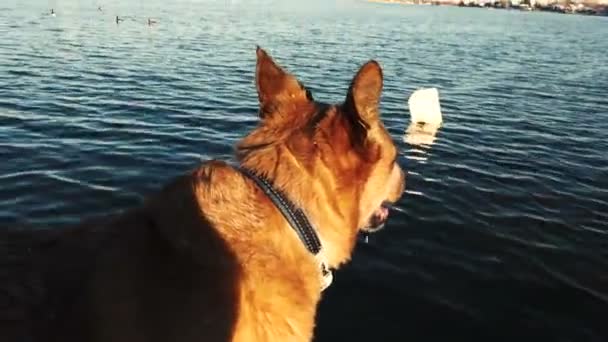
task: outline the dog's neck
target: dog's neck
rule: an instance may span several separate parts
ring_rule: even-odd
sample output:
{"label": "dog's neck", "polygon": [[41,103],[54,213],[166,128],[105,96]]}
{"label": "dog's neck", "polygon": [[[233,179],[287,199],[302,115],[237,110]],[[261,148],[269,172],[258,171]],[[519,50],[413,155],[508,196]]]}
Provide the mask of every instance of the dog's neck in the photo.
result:
{"label": "dog's neck", "polygon": [[[241,163],[243,167],[253,170],[265,176],[275,187],[281,191],[297,206],[305,213],[319,237],[322,245],[324,259],[328,266],[334,269],[343,263],[349,260],[356,242],[357,231],[356,227],[358,220],[357,213],[358,209],[345,207],[343,203],[348,203],[352,201],[341,201],[340,198],[346,198],[356,194],[340,193],[328,193],[327,186],[325,186],[323,176],[315,181],[306,176],[307,172],[300,167],[293,159],[291,163],[278,163],[268,170],[260,167],[268,163],[256,163],[257,158],[248,158]],[[325,173],[329,174],[329,170],[319,170],[321,176]],[[290,160],[295,158],[290,155]]]}
{"label": "dog's neck", "polygon": [[275,188],[268,179],[247,168],[241,167],[239,169],[242,173],[253,181],[266,195],[273,203],[287,221],[291,227],[297,234],[301,242],[312,255],[314,255],[318,263],[321,277],[321,291],[325,290],[331,283],[333,278],[332,273],[327,263],[323,249],[317,233],[307,216],[302,209],[293,203],[282,191]]}

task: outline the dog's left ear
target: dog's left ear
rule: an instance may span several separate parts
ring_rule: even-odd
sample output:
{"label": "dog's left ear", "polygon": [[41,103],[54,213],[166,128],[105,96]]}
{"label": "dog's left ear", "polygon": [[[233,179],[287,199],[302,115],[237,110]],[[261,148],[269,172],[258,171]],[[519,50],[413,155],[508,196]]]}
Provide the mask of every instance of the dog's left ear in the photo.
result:
{"label": "dog's left ear", "polygon": [[383,85],[383,77],[382,70],[378,62],[371,60],[362,66],[353,79],[350,86],[345,103],[352,114],[357,114],[359,119],[364,122],[366,126],[373,126],[379,119],[379,105],[381,93]]}
{"label": "dog's left ear", "polygon": [[301,101],[312,101],[312,96],[306,89],[294,76],[286,72],[274,62],[272,58],[261,48],[257,46],[256,84],[260,106],[260,115],[263,119],[267,115],[280,110],[284,106],[297,103]]}

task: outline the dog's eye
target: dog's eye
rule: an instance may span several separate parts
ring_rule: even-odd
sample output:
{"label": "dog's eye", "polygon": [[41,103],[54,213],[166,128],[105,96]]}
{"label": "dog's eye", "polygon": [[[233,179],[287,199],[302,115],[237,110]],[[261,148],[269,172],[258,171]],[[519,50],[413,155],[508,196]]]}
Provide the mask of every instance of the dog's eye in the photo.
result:
{"label": "dog's eye", "polygon": [[312,94],[309,89],[305,88],[306,92],[307,99],[310,101],[314,101],[314,99],[312,95]]}
{"label": "dog's eye", "polygon": [[298,83],[301,89],[305,91],[307,99],[310,101],[314,101],[312,94],[309,89],[304,86],[299,80]]}

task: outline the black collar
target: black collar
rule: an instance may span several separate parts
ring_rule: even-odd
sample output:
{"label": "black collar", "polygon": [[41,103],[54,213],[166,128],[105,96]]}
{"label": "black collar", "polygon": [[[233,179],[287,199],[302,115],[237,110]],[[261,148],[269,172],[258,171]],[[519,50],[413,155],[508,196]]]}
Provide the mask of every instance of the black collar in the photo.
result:
{"label": "black collar", "polygon": [[294,230],[309,252],[316,256],[320,263],[322,278],[322,291],[332,282],[332,275],[321,255],[322,246],[318,236],[302,209],[298,207],[280,190],[273,187],[268,179],[257,175],[251,170],[244,167],[237,167],[240,171],[254,182],[269,198],[279,210]]}

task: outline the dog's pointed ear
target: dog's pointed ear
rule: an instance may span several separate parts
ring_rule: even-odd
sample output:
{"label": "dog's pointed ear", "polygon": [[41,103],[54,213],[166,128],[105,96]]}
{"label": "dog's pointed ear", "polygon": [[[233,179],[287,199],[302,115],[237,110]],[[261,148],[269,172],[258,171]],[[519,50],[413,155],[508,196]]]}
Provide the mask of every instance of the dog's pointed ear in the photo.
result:
{"label": "dog's pointed ear", "polygon": [[296,103],[300,101],[311,101],[312,97],[309,91],[292,75],[286,72],[279,66],[275,63],[268,53],[258,46],[256,50],[257,59],[256,70],[256,84],[260,106],[260,116],[264,117],[266,115],[280,109],[281,106]]}
{"label": "dog's pointed ear", "polygon": [[382,70],[378,62],[371,60],[362,66],[353,79],[350,86],[345,103],[350,111],[358,115],[359,119],[368,126],[372,125],[379,120],[379,105],[383,83],[383,77]]}

